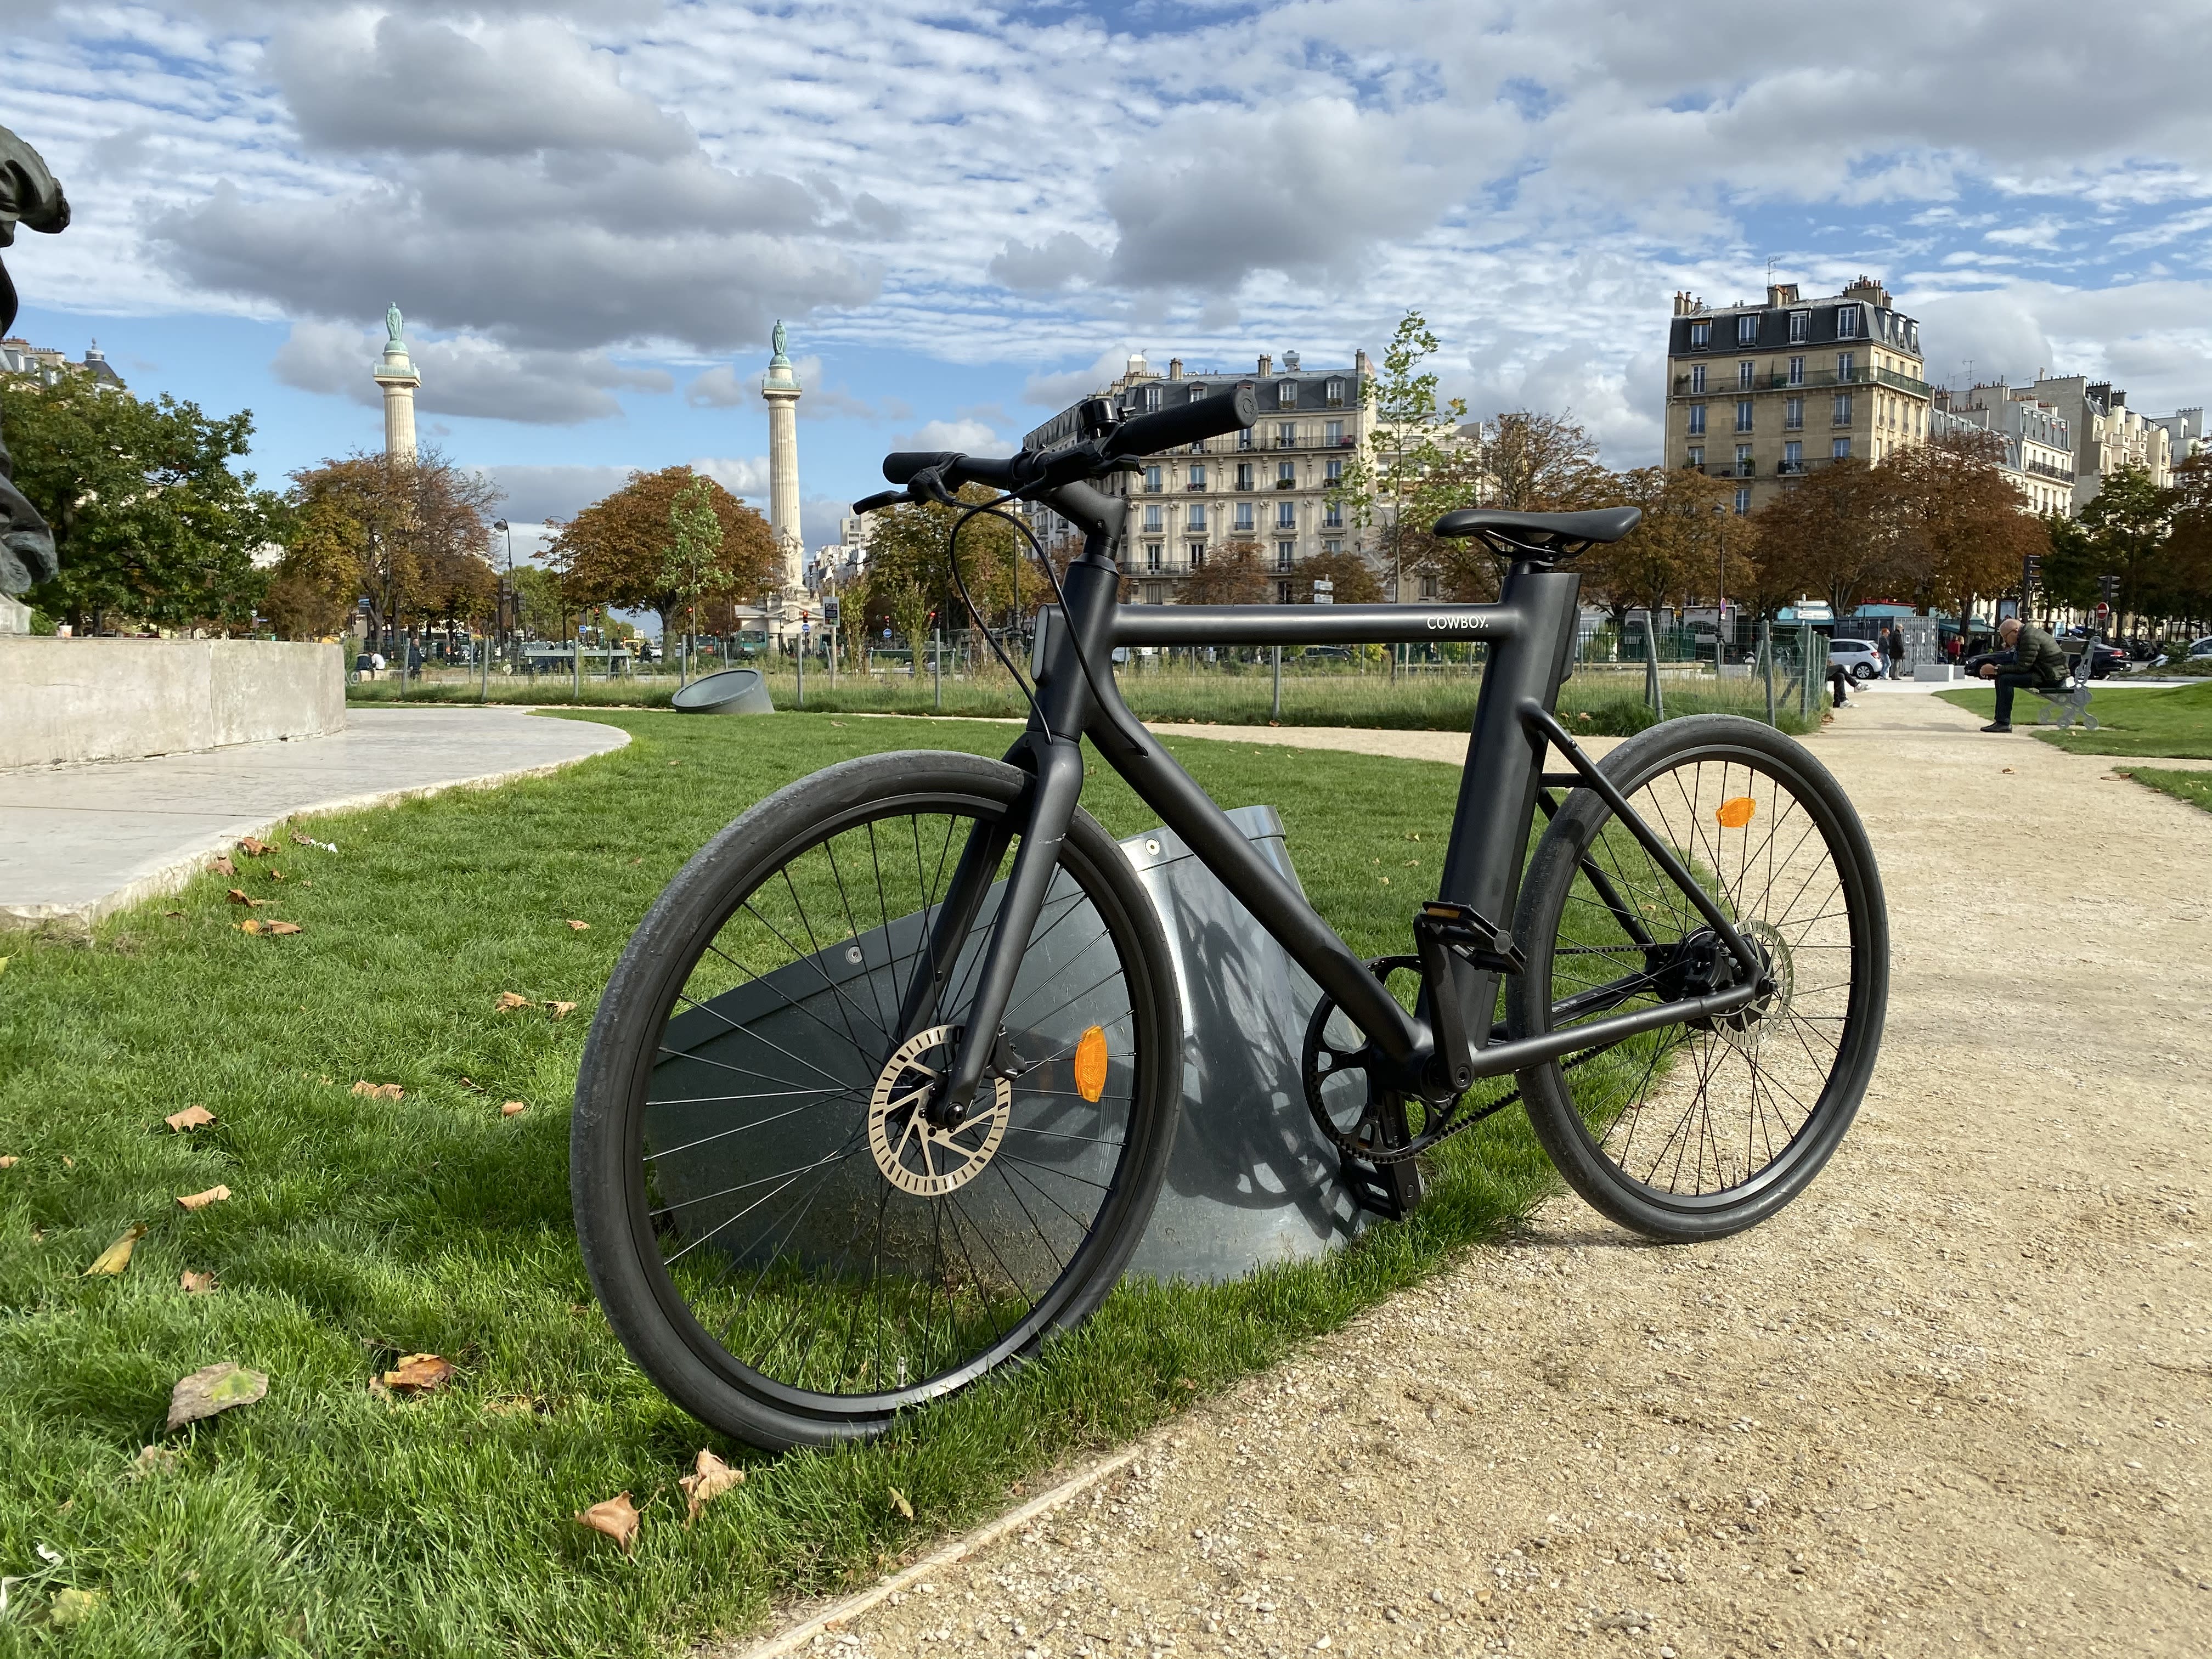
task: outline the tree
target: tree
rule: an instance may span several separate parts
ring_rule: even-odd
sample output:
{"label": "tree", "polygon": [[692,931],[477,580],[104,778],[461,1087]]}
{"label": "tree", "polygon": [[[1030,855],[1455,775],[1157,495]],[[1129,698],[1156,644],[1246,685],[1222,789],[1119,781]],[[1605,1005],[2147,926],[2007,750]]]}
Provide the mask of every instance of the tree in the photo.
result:
{"label": "tree", "polygon": [[2158,615],[2199,622],[2212,617],[2212,451],[2192,456],[2175,468],[2171,494],[2172,528],[2148,601]]}
{"label": "tree", "polygon": [[1721,580],[1723,553],[1742,562],[1729,584],[1741,592],[1754,591],[1758,580],[1751,550],[1754,538],[1729,522],[1729,488],[1698,469],[1650,466],[1615,476],[1610,491],[1619,501],[1640,507],[1644,514],[1637,527],[1619,542],[1591,547],[1578,560],[1586,591],[1605,601],[1619,623],[1631,609],[1657,610]]}
{"label": "tree", "polygon": [[1361,379],[1358,396],[1373,416],[1363,446],[1346,461],[1340,483],[1328,492],[1328,501],[1347,510],[1354,524],[1364,530],[1382,519],[1390,550],[1393,593],[1401,594],[1411,531],[1424,530],[1443,511],[1461,504],[1469,483],[1462,467],[1455,467],[1454,428],[1466,411],[1462,400],[1438,398],[1438,375],[1422,367],[1440,348],[1420,311],[1408,309],[1382,356],[1382,374]]}
{"label": "tree", "polygon": [[[714,557],[714,586],[702,592],[751,596],[781,586],[781,560],[772,532],[763,516],[714,483],[679,465],[653,472],[633,471],[623,485],[560,526],[546,553],[571,603],[653,610],[660,618],[663,640],[673,637],[677,611],[688,602],[670,580],[670,561],[677,543],[671,514],[678,493],[695,483],[702,485],[722,537]],[[710,626],[724,618],[707,616]]]}
{"label": "tree", "polygon": [[1755,516],[1756,539],[1753,555],[1777,592],[1825,596],[1838,617],[1849,613],[1863,600],[1888,588],[1898,572],[1896,516],[1888,480],[1859,459],[1840,459],[1791,486]]}
{"label": "tree", "polygon": [[1875,471],[1888,495],[1897,532],[1899,578],[1919,605],[1962,616],[1972,597],[2007,592],[2019,585],[2026,556],[2050,551],[2049,530],[2029,509],[2002,471],[2003,441],[1997,434],[1967,429],[1950,432],[1895,453]]}
{"label": "tree", "polygon": [[1522,512],[1572,511],[1610,504],[1617,500],[1618,481],[1600,462],[1597,444],[1583,427],[1569,417],[1525,410],[1504,413],[1465,430],[1473,440],[1484,481],[1483,504]]}
{"label": "tree", "polygon": [[1363,605],[1381,603],[1384,597],[1381,581],[1366,561],[1352,553],[1321,553],[1300,562],[1293,575],[1292,602],[1311,603],[1314,580],[1326,579],[1333,585],[1332,602],[1341,605]]}
{"label": "tree", "polygon": [[1247,540],[1232,540],[1214,551],[1184,579],[1177,596],[1180,603],[1206,605],[1250,605],[1267,603],[1273,596],[1272,582],[1258,544]]}
{"label": "tree", "polygon": [[724,538],[721,524],[714,507],[711,481],[695,475],[672,497],[668,513],[672,543],[664,562],[660,581],[677,599],[689,634],[695,638],[698,631],[700,600],[719,596],[732,585],[731,574],[721,567],[720,557]]}
{"label": "tree", "polygon": [[[878,618],[897,614],[891,594],[909,589],[922,596],[922,610],[936,609],[956,627],[969,621],[956,593],[946,560],[947,538],[957,519],[957,509],[937,503],[908,501],[878,512],[870,536],[867,566],[879,586],[871,605]],[[1051,599],[1048,578],[1013,526],[995,515],[981,514],[969,520],[959,537],[960,572],[987,627],[1002,626]],[[998,499],[995,492],[971,483],[957,492],[963,505],[982,504]]]}
{"label": "tree", "polygon": [[286,514],[277,495],[255,488],[253,474],[234,471],[230,462],[248,452],[253,423],[250,410],[219,419],[166,395],[150,402],[100,386],[88,375],[68,372],[51,384],[25,377],[0,376],[0,418],[13,453],[15,483],[52,526],[59,561],[58,574],[26,594],[27,603],[82,631],[97,631],[115,621],[233,629],[248,625],[267,584],[253,555],[283,532]]}
{"label": "tree", "polygon": [[434,448],[424,448],[411,459],[362,451],[292,473],[290,532],[277,573],[287,586],[289,615],[312,622],[334,607],[367,599],[372,629],[398,631],[407,617],[441,619],[452,631],[462,618],[488,618],[496,592],[496,575],[491,562],[489,514],[501,494],[486,476],[456,465]]}
{"label": "tree", "polygon": [[[2144,601],[2168,536],[2174,502],[2170,494],[2157,488],[2145,469],[2130,463],[2106,476],[2098,495],[2082,507],[2078,517],[2087,542],[2092,576],[2109,574],[2119,577],[2116,617],[2144,615]],[[2091,602],[2090,593],[2066,596],[2081,605]]]}
{"label": "tree", "polygon": [[272,573],[263,608],[278,633],[289,640],[313,639],[340,632],[353,612],[361,591],[365,532],[341,499],[327,496],[311,501],[294,515],[283,555]]}

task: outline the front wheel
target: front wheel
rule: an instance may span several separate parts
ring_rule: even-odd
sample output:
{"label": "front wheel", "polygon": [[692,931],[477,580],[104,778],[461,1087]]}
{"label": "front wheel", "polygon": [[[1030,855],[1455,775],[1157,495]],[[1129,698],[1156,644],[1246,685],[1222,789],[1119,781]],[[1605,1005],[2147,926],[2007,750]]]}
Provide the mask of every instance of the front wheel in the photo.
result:
{"label": "front wheel", "polygon": [[[572,1189],[584,1260],[607,1316],[635,1362],[673,1399],[705,1422],[768,1450],[874,1434],[903,1409],[953,1393],[1088,1316],[1111,1288],[1148,1221],[1180,1105],[1180,1018],[1164,930],[1125,854],[1091,817],[1075,814],[1003,1021],[1018,1074],[988,1081],[963,1122],[943,1128],[924,1109],[964,1022],[981,951],[1024,818],[1028,777],[1011,766],[954,753],[905,753],[853,760],[794,784],[744,814],[686,865],[639,927],[610,981],[582,1061],[572,1135]],[[945,991],[926,1012],[917,990],[941,946]]]}
{"label": "front wheel", "polygon": [[[1769,1217],[1810,1183],[1847,1130],[1873,1073],[1884,1021],[1888,973],[1887,915],[1878,870],[1859,819],[1835,778],[1797,742],[1754,720],[1713,714],[1668,721],[1619,746],[1601,764],[1607,778],[1757,951],[1762,966],[1756,998],[1725,1018],[1678,1024],[1519,1073],[1532,1126],[1562,1175],[1595,1209],[1654,1239],[1685,1242],[1726,1236]],[[1593,790],[1573,790],[1539,844],[1523,887],[1514,929],[1528,965],[1508,984],[1508,1030],[1519,1038],[1729,988],[1740,969],[1695,906]]]}

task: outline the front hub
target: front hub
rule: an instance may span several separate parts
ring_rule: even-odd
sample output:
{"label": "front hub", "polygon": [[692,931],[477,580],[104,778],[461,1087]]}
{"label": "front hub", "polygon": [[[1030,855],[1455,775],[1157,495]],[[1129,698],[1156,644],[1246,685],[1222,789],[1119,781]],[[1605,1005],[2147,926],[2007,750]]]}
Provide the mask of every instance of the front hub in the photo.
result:
{"label": "front hub", "polygon": [[894,1187],[919,1197],[939,1197],[957,1190],[984,1171],[999,1148],[1011,1115],[1011,1085],[1005,1078],[988,1078],[960,1122],[943,1127],[932,1121],[929,1107],[953,1060],[960,1028],[947,1024],[920,1031],[894,1051],[881,1070],[872,1091],[867,1125],[869,1148],[879,1171]]}

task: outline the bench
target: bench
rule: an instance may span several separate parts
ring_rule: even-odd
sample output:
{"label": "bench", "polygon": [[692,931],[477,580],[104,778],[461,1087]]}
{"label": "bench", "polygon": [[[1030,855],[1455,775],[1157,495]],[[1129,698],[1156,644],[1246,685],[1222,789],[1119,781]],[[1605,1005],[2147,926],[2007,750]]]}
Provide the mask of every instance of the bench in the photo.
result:
{"label": "bench", "polygon": [[2078,720],[2085,730],[2094,732],[2100,729],[2100,722],[2089,707],[2093,690],[2090,679],[2078,673],[2072,673],[2060,685],[2050,688],[2023,686],[2021,690],[2033,694],[2046,705],[2036,724],[2040,727],[2070,728]]}

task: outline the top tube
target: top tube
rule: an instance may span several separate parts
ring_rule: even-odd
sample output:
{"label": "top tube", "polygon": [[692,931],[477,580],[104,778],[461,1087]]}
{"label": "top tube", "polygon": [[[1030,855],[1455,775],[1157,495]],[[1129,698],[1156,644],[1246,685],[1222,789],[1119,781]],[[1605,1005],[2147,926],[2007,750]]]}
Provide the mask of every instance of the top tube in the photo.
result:
{"label": "top tube", "polygon": [[1115,646],[1346,644],[1459,641],[1498,642],[1519,636],[1526,619],[1516,608],[1498,605],[1255,605],[1207,606],[1121,604],[1115,613],[1110,638]]}

